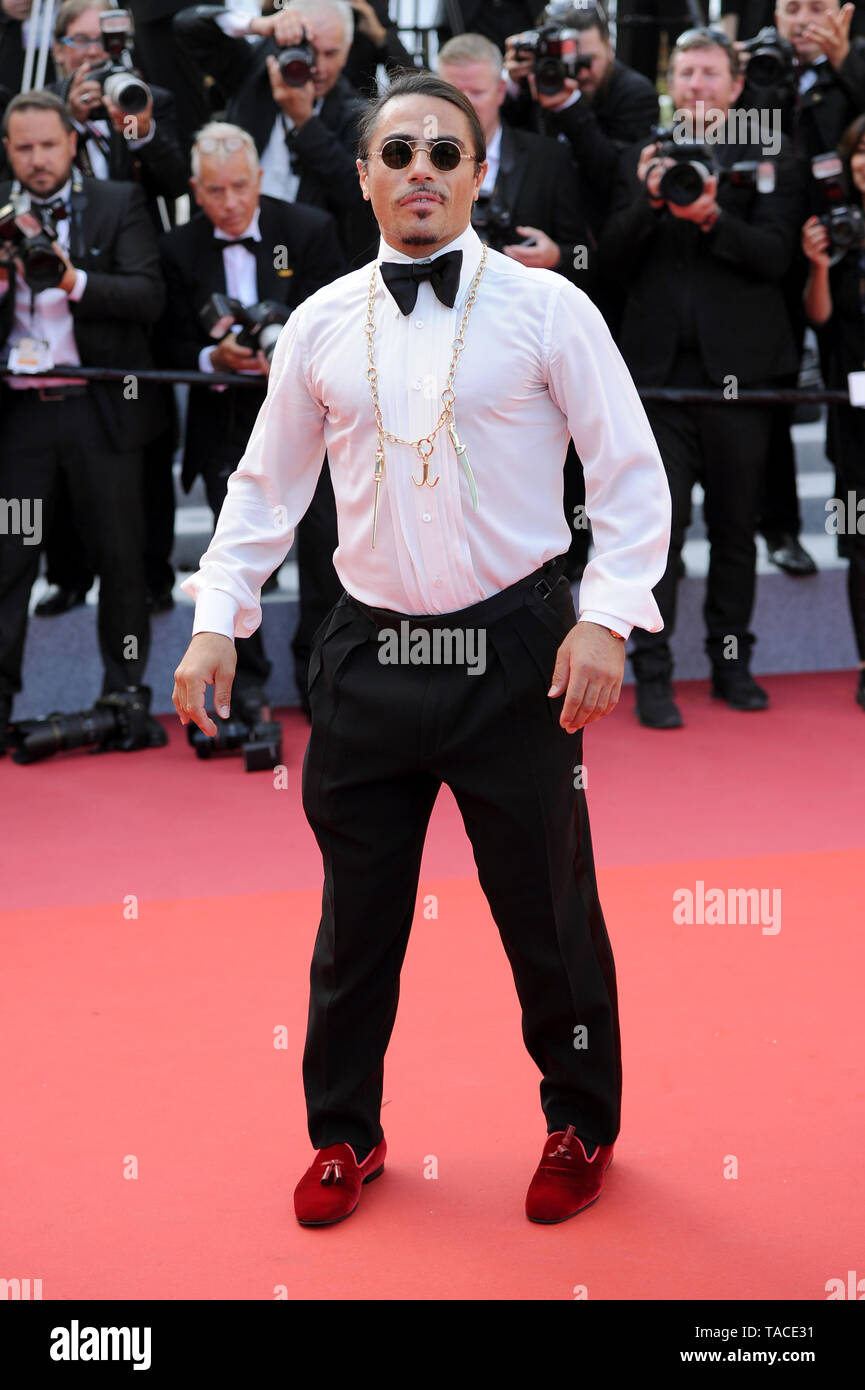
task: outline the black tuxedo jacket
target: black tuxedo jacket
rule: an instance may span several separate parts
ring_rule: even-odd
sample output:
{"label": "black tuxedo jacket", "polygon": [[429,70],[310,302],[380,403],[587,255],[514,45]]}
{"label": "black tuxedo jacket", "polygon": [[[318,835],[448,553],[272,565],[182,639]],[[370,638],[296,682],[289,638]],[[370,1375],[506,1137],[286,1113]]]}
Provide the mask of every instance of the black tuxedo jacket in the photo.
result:
{"label": "black tuxedo jacket", "polygon": [[[758,386],[797,370],[798,360],[780,283],[791,265],[802,227],[802,188],[795,159],[784,149],[776,162],[776,189],[770,194],[720,183],[717,198],[722,213],[711,232],[703,233],[695,224],[674,217],[666,207],[654,212],[636,172],[641,146],[626,151],[599,251],[605,273],[621,278],[627,292],[618,343],[638,386],[676,385],[670,373],[677,348],[697,348],[711,380],[720,386],[733,374],[741,387]],[[715,154],[724,165],[759,157],[758,146],[714,145]]]}
{"label": "black tuxedo jacket", "polygon": [[[326,210],[336,218],[343,247],[350,262],[359,265],[376,255],[378,236],[369,204],[362,197],[356,168],[357,118],[366,103],[342,76],[323,100],[321,112],[289,136],[289,147],[301,178],[296,201]],[[269,142],[279,110],[273,99],[266,64],[267,57],[280,51],[272,39],[229,38],[218,28],[215,17],[226,12],[215,6],[197,5],[182,11],[174,19],[174,31],[178,40],[206,73],[218,82],[227,96],[227,119],[251,132],[260,155]]]}
{"label": "black tuxedo jacket", "polygon": [[[331,215],[320,210],[261,197],[259,220],[261,239],[256,248],[258,300],[273,299],[293,309],[314,292],[346,272],[346,265]],[[212,223],[200,212],[190,222],[163,235],[159,243],[167,289],[166,309],[156,333],[156,352],[161,365],[196,371],[201,348],[215,345],[200,323],[199,311],[213,292],[226,290],[222,243],[214,237]],[[240,459],[264,395],[248,387],[218,392],[203,386],[190,389],[182,480],[187,491],[195,477],[218,465],[229,445]],[[286,250],[278,259],[274,254],[277,246]]]}
{"label": "black tuxedo jacket", "polygon": [[[188,192],[189,167],[178,139],[174,96],[166,89],[148,84],[153,95],[153,116],[155,127],[153,138],[138,149],[132,149],[122,133],[109,122],[108,175],[109,179],[140,183],[150,201],[161,195],[170,202]],[[46,88],[66,100],[71,79],[65,78]],[[162,230],[162,224],[157,215],[157,227]]]}
{"label": "black tuxedo jacket", "polygon": [[579,214],[576,181],[567,148],[558,142],[523,130],[516,130],[503,123],[500,164],[495,187],[496,195],[509,210],[512,224],[538,227],[559,245],[562,257],[558,270],[576,283],[580,280],[574,269],[575,246],[586,244],[586,227]]}
{"label": "black tuxedo jacket", "polygon": [[[75,267],[87,271],[87,285],[80,301],[70,303],[76,344],[82,365],[136,369],[153,367],[148,329],[163,312],[165,292],[159,261],[157,242],[141,189],[131,184],[84,179],[78,207],[74,191],[70,230],[70,260]],[[152,384],[136,383],[134,392],[121,382],[95,382],[89,387],[112,445],[119,450],[134,450],[157,436],[165,426],[164,412]],[[13,326],[17,279],[10,274],[8,291],[0,303],[0,343],[5,343]],[[8,199],[10,184],[0,185],[0,204]]]}

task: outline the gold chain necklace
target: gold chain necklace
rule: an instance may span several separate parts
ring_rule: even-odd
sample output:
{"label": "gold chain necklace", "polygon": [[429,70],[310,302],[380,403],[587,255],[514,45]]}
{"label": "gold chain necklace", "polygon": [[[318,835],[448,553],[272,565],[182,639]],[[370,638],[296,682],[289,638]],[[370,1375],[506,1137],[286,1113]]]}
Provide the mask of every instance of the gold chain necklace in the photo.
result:
{"label": "gold chain necklace", "polygon": [[478,509],[478,494],[464,446],[459,440],[452,419],[455,397],[453,383],[460,353],[464,346],[464,335],[486,263],[487,248],[484,244],[480,262],[469,288],[463,314],[453,346],[453,351],[446,384],[441,394],[442,408],[438,421],[430,434],[415,441],[407,441],[385,430],[378,396],[378,376],[375,364],[373,342],[375,330],[374,309],[377,263],[372,267],[365,325],[368,361],[367,378],[370,384],[378,436],[374,470],[375,494],[373,517],[372,548],[375,548],[379,497],[385,461],[384,442],[405,445],[418,451],[423,473],[420,480],[411,477],[416,486],[435,486],[440,479],[429,480],[429,461],[439,431],[446,426],[458,458],[467,478],[474,509]]}

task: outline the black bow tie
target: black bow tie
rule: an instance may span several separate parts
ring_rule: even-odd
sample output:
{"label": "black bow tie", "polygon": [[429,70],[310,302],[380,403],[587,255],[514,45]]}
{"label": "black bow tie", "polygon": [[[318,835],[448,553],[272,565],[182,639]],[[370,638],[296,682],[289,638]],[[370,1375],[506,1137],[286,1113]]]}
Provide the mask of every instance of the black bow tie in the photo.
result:
{"label": "black bow tie", "polygon": [[47,201],[31,200],[31,207],[37,212],[46,216],[54,223],[67,219],[69,215],[68,207],[62,197]]}
{"label": "black bow tie", "polygon": [[404,316],[410,314],[416,305],[419,284],[423,279],[430,281],[438,299],[450,309],[454,306],[458,289],[463,255],[461,249],[442,255],[431,261],[423,263],[405,263],[381,262],[380,269],[383,280]]}
{"label": "black bow tie", "polygon": [[221,250],[235,246],[242,246],[248,251],[254,254],[255,250],[259,243],[253,236],[248,236],[243,238],[231,240],[225,240],[221,238],[215,238]]}

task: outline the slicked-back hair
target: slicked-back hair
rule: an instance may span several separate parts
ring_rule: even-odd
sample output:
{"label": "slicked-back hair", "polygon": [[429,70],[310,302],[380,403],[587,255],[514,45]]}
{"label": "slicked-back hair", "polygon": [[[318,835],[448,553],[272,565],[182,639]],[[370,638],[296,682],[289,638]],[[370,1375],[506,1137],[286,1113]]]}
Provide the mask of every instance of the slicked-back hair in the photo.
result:
{"label": "slicked-back hair", "polygon": [[19,93],[14,96],[7,107],[3,117],[2,134],[5,138],[8,134],[10,117],[17,112],[28,110],[43,110],[54,111],[59,117],[66,132],[72,132],[75,128],[66,105],[56,94],[43,90],[36,90],[25,93]]}
{"label": "slicked-back hair", "polygon": [[384,107],[395,98],[405,96],[419,96],[446,101],[455,106],[464,114],[469,122],[477,165],[482,164],[486,157],[486,143],[482,127],[471,101],[459,90],[436,75],[426,71],[413,71],[399,74],[385,93],[371,101],[362,114],[358,123],[358,157],[364,161],[368,160],[372,137]]}

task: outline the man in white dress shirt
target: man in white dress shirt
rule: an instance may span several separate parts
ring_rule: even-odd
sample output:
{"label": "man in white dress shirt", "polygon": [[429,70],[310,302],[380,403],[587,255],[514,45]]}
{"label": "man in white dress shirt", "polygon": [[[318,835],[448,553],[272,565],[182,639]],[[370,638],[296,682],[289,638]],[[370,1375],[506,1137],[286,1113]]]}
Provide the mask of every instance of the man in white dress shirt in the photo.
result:
{"label": "man in white dress shirt", "polygon": [[[211,546],[186,588],[197,599],[193,639],[175,674],[174,702],[182,722],[216,731],[204,705],[206,685],[214,684],[216,710],[228,709],[235,659],[233,639],[258,627],[260,586],[285,555],[328,450],[340,526],[334,564],[346,591],[317,636],[310,664],[312,727],[303,773],[304,808],[323,854],[325,887],[312,965],[309,1021],[303,1066],[310,1138],[319,1151],[294,1193],[301,1224],[331,1224],[354,1211],[362,1184],[381,1173],[386,1149],[380,1118],[384,1056],[396,1015],[400,971],[413,916],[424,837],[438,788],[446,782],[460,806],[484,888],[514,973],[527,1049],[543,1074],[539,1093],[549,1135],[527,1197],[526,1214],[540,1222],[562,1221],[596,1200],[619,1128],[621,1073],[614,964],[596,889],[582,772],[581,728],[614,709],[623,677],[625,640],[635,623],[656,631],[662,622],[651,592],[666,564],[671,504],[663,467],[636,390],[597,309],[560,274],[528,268],[481,245],[469,217],[486,170],[484,136],[470,101],[438,77],[419,72],[399,78],[361,124],[358,176],[382,230],[378,259],[317,292],[295,311],[276,348],[267,397],[227,496]],[[597,552],[581,581],[579,622],[558,562],[570,540],[562,506],[562,469],[570,433],[583,460]]]}

